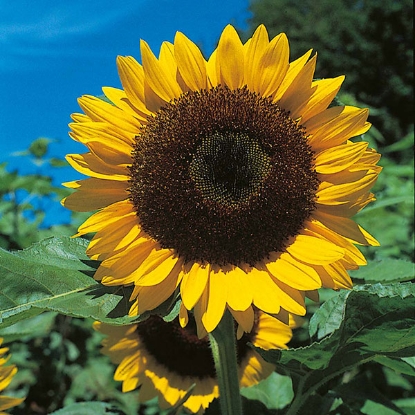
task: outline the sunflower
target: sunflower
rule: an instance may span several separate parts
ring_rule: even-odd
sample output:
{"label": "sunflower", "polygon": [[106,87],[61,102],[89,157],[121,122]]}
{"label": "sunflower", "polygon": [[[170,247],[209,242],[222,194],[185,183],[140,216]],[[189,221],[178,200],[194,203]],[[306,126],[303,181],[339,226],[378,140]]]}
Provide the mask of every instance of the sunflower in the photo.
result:
{"label": "sunflower", "polygon": [[88,153],[67,155],[67,161],[78,171],[91,178],[69,182],[65,186],[77,190],[63,201],[64,206],[76,211],[99,210],[81,225],[77,235],[95,232],[87,251],[90,258],[102,261],[94,277],[107,286],[132,286],[130,315],[134,316],[155,308],[178,291],[182,299],[181,322],[186,325],[188,311],[194,312],[200,337],[215,329],[227,308],[247,333],[251,330],[254,320],[253,306],[286,322],[288,313],[305,315],[305,296],[316,298],[319,287],[335,289],[350,288],[352,283],[347,271],[365,264],[365,258],[355,245],[379,245],[374,238],[350,218],[375,198],[370,191],[380,171],[377,165],[380,156],[365,143],[350,141],[369,130],[368,110],[349,106],[330,106],[345,77],[313,80],[316,62],[310,51],[290,63],[288,38],[283,33],[270,40],[264,26],[260,26],[246,43],[242,43],[233,26],[224,28],[216,49],[207,61],[195,44],[178,31],[173,43],[163,42],[158,59],[145,41],[141,42],[142,65],[130,56],[116,58],[123,89],[103,87],[104,99],[86,95],[78,100],[84,114],[73,114],[70,137],[88,147]]}
{"label": "sunflower", "polygon": [[[3,366],[8,360],[10,356],[5,356],[9,349],[4,347],[0,349],[0,392],[2,392],[10,383],[13,377],[17,373],[17,369],[15,365]],[[25,400],[22,398],[16,398],[4,395],[0,395],[0,415],[8,415],[3,411],[18,405]],[[0,347],[4,339],[0,337]]]}
{"label": "sunflower", "polygon": [[[185,398],[186,393],[190,390],[190,394],[182,405],[193,413],[201,412],[208,407],[211,401],[219,395],[215,369],[208,338],[198,338],[195,320],[191,317],[187,326],[182,328],[177,318],[171,322],[165,322],[160,316],[152,315],[147,320],[128,326],[114,326],[98,322],[94,322],[94,328],[107,336],[103,341],[102,353],[110,357],[118,366],[114,375],[114,379],[122,382],[122,391],[128,392],[140,387],[139,398],[141,403],[158,396],[160,407],[164,409],[175,405]],[[286,348],[292,336],[291,328],[278,320],[256,310],[252,332],[242,334],[237,342],[238,366],[240,386],[245,387],[256,384],[270,375],[275,367],[261,358],[247,343],[251,343],[266,350]]]}

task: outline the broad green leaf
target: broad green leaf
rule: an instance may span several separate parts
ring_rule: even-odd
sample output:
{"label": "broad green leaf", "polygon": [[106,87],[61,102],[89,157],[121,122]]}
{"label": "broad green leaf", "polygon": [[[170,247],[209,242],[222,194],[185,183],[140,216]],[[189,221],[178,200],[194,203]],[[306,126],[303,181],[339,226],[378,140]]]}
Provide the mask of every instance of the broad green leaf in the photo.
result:
{"label": "broad green leaf", "polygon": [[49,333],[49,332],[53,326],[57,313],[53,312],[47,312],[35,316],[31,318],[20,321],[13,325],[0,329],[0,335],[4,340],[5,344],[16,340],[25,341],[34,338],[42,337]]}
{"label": "broad green leaf", "polygon": [[415,415],[415,397],[411,397],[411,398],[400,399],[393,402],[399,407],[399,408],[403,410],[406,415]]}
{"label": "broad green leaf", "polygon": [[[415,355],[415,285],[408,283],[385,286],[380,284],[357,287],[347,295],[342,322],[339,328],[319,342],[314,343],[307,347],[280,351],[276,350],[266,351],[258,349],[259,353],[267,360],[273,363],[282,365],[288,369],[298,373],[305,373],[311,369],[317,370],[338,369],[343,366],[352,366],[377,355],[386,355],[392,357],[407,357]],[[322,320],[316,325],[324,330],[324,321]],[[334,317],[328,312],[329,320]],[[337,313],[343,313],[342,311],[337,308]],[[336,308],[337,304],[334,302],[332,307]]]}
{"label": "broad green leaf", "polygon": [[396,358],[392,358],[385,356],[378,356],[373,360],[397,372],[411,376],[415,376],[415,368],[402,359]]}
{"label": "broad green leaf", "polygon": [[374,415],[372,414],[381,415],[406,415],[404,412],[400,411],[394,410],[371,400],[367,400],[363,407],[361,409],[361,413],[368,415]]}
{"label": "broad green leaf", "polygon": [[365,373],[363,373],[354,377],[352,381],[340,385],[334,388],[334,391],[337,396],[341,397],[342,401],[352,407],[357,407],[362,408],[361,410],[364,414],[363,408],[366,407],[369,401],[387,412],[369,412],[369,414],[385,413],[390,413],[390,411],[395,414],[405,415],[395,404],[377,389]]}
{"label": "broad green leaf", "polygon": [[342,321],[345,305],[345,300],[351,291],[342,290],[322,304],[313,315],[309,323],[309,333],[311,337],[315,336],[317,333],[317,339],[321,339],[340,327]]}
{"label": "broad green leaf", "polygon": [[0,292],[0,326],[5,327],[27,318],[32,317],[46,311],[54,311],[77,317],[87,317],[113,324],[125,324],[134,321],[127,316],[129,307],[127,289],[122,287],[105,287],[95,281],[92,277],[95,270],[94,261],[90,261],[85,252],[87,241],[80,238],[74,239],[66,237],[58,238],[53,237],[40,242],[27,249],[11,253],[0,249],[0,270],[2,281]]}
{"label": "broad green leaf", "polygon": [[274,372],[266,379],[256,385],[241,389],[241,395],[249,399],[261,401],[268,409],[281,409],[288,405],[292,401],[293,397],[292,382],[290,377],[281,375]]}
{"label": "broad green leaf", "polygon": [[295,396],[290,408],[291,413],[301,413],[301,408],[308,408],[318,387],[331,379],[336,377],[360,364],[373,360],[379,356],[387,356],[391,358],[409,357],[415,355],[415,285],[408,283],[398,283],[384,286],[380,284],[356,287],[346,295],[344,310],[333,298],[331,314],[328,306],[315,324],[314,331],[322,330],[328,332],[323,317],[326,316],[329,322],[336,320],[333,316],[337,313],[342,316],[340,327],[318,342],[313,343],[307,347],[285,350],[257,350],[265,359],[275,364],[280,372],[292,375]]}
{"label": "broad green leaf", "polygon": [[110,411],[111,405],[107,403],[101,402],[79,402],[81,403],[76,403],[69,405],[66,407],[53,412],[49,415],[81,415],[79,414],[86,415],[115,415],[118,413]]}
{"label": "broad green leaf", "polygon": [[[250,415],[252,414],[257,415],[277,415],[277,411],[268,409],[263,403],[257,400],[249,399],[242,397],[243,414]],[[220,409],[219,400],[215,398],[209,405],[205,412],[205,415],[217,415],[221,413]],[[174,415],[176,414],[168,413],[168,415]],[[180,415],[185,413],[187,412],[181,412]]]}
{"label": "broad green leaf", "polygon": [[369,262],[367,266],[361,268],[357,271],[351,271],[351,277],[363,280],[368,283],[385,282],[397,282],[408,281],[415,278],[415,264],[407,261],[396,259],[384,259],[382,260]]}
{"label": "broad green leaf", "polygon": [[[316,311],[312,317],[309,324],[309,331],[311,338],[317,334],[317,339],[321,339],[331,333],[341,325],[345,311],[346,303],[347,298],[353,291],[340,291],[339,293],[328,300],[320,307]],[[380,297],[405,297],[413,295],[415,290],[413,284],[391,284],[389,285],[376,284],[372,285],[355,286],[354,291],[364,291],[369,293],[373,293]]]}
{"label": "broad green leaf", "polygon": [[406,203],[410,205],[414,205],[414,201],[412,195],[402,195],[404,196],[389,197],[378,201],[372,206],[367,207],[360,215],[360,216],[365,215],[372,212],[372,215],[374,211],[375,211],[385,207],[394,206],[401,203]]}

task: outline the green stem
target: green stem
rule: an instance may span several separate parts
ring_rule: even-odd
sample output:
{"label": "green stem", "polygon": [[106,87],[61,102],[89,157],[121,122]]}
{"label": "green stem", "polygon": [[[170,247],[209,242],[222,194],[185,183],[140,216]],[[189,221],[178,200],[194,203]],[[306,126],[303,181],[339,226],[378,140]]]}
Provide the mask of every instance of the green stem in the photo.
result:
{"label": "green stem", "polygon": [[227,310],[218,325],[213,332],[209,334],[210,344],[214,360],[217,375],[219,390],[219,399],[222,415],[238,415],[242,414],[242,406],[239,385],[237,355],[234,322],[232,316],[228,310]]}

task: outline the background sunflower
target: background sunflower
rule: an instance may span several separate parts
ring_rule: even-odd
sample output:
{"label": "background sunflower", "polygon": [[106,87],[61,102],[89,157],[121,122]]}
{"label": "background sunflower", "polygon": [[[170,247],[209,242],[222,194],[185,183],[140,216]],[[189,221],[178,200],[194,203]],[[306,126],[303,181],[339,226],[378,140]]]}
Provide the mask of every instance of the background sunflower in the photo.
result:
{"label": "background sunflower", "polygon": [[[95,322],[94,328],[105,335],[102,353],[110,357],[112,362],[118,365],[113,379],[123,382],[122,391],[127,392],[139,388],[139,400],[145,402],[155,397],[159,398],[159,404],[162,409],[182,405],[193,413],[202,413],[219,394],[214,365],[208,338],[198,339],[194,320],[183,329],[177,319],[167,323],[157,316],[152,316],[143,322],[130,326],[117,327]],[[292,336],[291,327],[258,311],[252,332],[244,335],[237,341],[239,376],[240,387],[251,386],[268,377],[274,370],[274,365],[266,362],[247,344],[250,343],[265,350],[285,348]]]}

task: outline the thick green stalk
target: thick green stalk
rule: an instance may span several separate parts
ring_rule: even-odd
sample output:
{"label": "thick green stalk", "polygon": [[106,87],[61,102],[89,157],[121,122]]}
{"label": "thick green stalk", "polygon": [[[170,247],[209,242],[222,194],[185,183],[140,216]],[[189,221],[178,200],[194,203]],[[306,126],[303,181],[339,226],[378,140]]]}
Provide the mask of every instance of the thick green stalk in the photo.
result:
{"label": "thick green stalk", "polygon": [[242,415],[242,407],[239,384],[237,356],[236,341],[236,337],[233,318],[230,312],[227,310],[221,320],[217,327],[213,332],[209,334],[210,344],[214,360],[217,376],[219,388],[219,399],[222,415]]}

